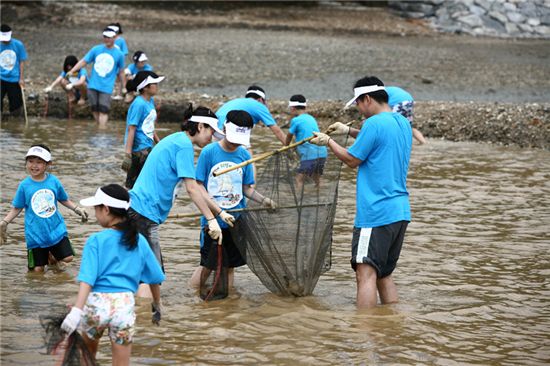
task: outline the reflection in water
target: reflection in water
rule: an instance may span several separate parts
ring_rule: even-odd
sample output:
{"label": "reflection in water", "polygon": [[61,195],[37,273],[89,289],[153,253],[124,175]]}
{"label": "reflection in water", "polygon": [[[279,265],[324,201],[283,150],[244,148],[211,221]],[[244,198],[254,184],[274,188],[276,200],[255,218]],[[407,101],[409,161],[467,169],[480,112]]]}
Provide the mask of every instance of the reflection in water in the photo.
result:
{"label": "reflection in water", "polygon": [[[342,176],[334,235],[332,269],[320,278],[313,297],[283,298],[269,293],[247,268],[237,269],[235,290],[226,300],[203,303],[186,284],[199,260],[199,226],[197,219],[168,220],[161,228],[161,240],[166,258],[167,280],[162,287],[166,313],[160,327],[150,326],[150,309],[147,302],[139,302],[137,336],[133,351],[133,364],[332,364],[421,363],[450,364],[488,363],[535,364],[550,361],[548,338],[550,327],[550,239],[546,228],[550,222],[550,153],[542,150],[525,150],[480,144],[431,141],[427,146],[414,146],[409,181],[413,214],[395,277],[401,300],[400,304],[378,308],[371,312],[355,311],[355,276],[348,263],[355,201],[354,171],[344,168]],[[94,123],[79,121],[31,121],[29,129],[10,123],[3,125],[0,135],[2,147],[2,216],[7,212],[18,183],[24,178],[24,154],[32,143],[41,142],[51,146],[55,172],[74,201],[93,194],[98,186],[113,182],[123,183],[125,176],[120,168],[124,123],[111,121],[106,130],[99,130]],[[72,303],[77,292],[76,276],[78,260],[63,273],[48,272],[42,276],[27,275],[22,214],[9,228],[9,242],[0,251],[2,364],[53,364],[53,360],[44,354],[38,315],[63,311],[65,304]],[[82,224],[74,213],[60,206],[77,253],[81,253],[86,237],[101,229],[96,223]],[[258,129],[255,134],[260,152],[277,147],[270,131]],[[175,212],[196,211],[184,193],[178,197]],[[98,357],[102,364],[110,361],[108,338],[104,336]],[[177,125],[162,125],[161,136],[177,131]]]}

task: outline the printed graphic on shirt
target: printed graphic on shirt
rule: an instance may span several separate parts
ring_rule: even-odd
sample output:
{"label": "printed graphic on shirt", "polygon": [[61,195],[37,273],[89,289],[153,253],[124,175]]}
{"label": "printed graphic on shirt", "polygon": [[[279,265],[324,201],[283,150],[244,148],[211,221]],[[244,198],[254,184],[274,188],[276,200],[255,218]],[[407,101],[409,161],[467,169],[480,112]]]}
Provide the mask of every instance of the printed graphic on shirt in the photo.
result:
{"label": "printed graphic on shirt", "polygon": [[5,69],[9,71],[11,71],[14,67],[15,66],[17,57],[16,54],[13,50],[7,49],[9,50],[4,50],[0,55],[0,66]]}
{"label": "printed graphic on shirt", "polygon": [[211,170],[208,179],[208,185],[207,190],[210,195],[222,209],[229,209],[237,206],[243,197],[242,189],[243,171],[242,167],[225,174],[214,177],[213,173],[219,170],[230,168],[238,164],[228,161],[217,163]]}
{"label": "printed graphic on shirt", "polygon": [[94,69],[100,77],[104,77],[113,70],[115,63],[114,59],[110,54],[106,53],[101,53],[101,54],[97,56],[94,62]]}
{"label": "printed graphic on shirt", "polygon": [[153,139],[154,132],[155,126],[155,122],[157,117],[157,113],[155,109],[153,108],[143,122],[142,126],[142,130],[143,132],[148,138]]}
{"label": "printed graphic on shirt", "polygon": [[48,218],[55,214],[56,210],[55,199],[55,195],[51,190],[47,189],[40,189],[34,193],[31,199],[31,207],[34,213],[39,217],[44,218]]}

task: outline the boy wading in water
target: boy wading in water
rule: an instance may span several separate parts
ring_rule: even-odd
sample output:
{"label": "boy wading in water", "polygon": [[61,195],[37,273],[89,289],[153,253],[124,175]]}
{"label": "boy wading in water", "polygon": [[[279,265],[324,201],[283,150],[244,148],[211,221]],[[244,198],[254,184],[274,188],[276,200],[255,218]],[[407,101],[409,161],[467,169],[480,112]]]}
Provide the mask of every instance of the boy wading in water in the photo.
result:
{"label": "boy wading in water", "polygon": [[43,272],[51,257],[55,258],[54,262],[59,261],[66,263],[71,262],[75,254],[69,239],[65,223],[58,209],[57,202],[72,210],[81,217],[84,223],[88,218],[87,212],[70,201],[59,179],[46,171],[51,163],[51,153],[48,147],[44,145],[33,145],[26,154],[25,165],[29,175],[19,185],[12,203],[12,208],[0,223],[0,244],[6,243],[7,235],[7,227],[20,213],[24,208],[25,212],[25,237],[27,245],[28,269],[35,272]]}
{"label": "boy wading in water", "polygon": [[354,98],[347,103],[346,107],[354,103],[365,118],[360,131],[338,122],[329,127],[328,132],[348,134],[356,139],[353,145],[347,149],[339,145],[326,134],[315,132],[311,143],[323,146],[328,146],[335,156],[351,168],[358,168],[356,187],[356,214],[353,232],[351,266],[356,271],[357,291],[357,307],[362,308],[370,308],[376,306],[378,293],[382,304],[398,302],[397,288],[392,278],[392,274],[399,258],[407,226],[411,219],[411,214],[406,181],[412,145],[412,132],[410,122],[399,113],[393,113],[388,104],[388,95],[381,80],[375,77],[366,77],[357,81],[354,87]]}

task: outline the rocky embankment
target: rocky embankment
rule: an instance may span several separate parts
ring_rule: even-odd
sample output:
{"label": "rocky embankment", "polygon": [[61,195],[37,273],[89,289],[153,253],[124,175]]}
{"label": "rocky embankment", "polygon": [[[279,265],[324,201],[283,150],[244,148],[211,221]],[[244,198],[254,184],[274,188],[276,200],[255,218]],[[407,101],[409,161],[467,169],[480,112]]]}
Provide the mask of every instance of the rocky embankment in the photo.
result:
{"label": "rocky embankment", "polygon": [[[550,149],[550,103],[532,103],[518,104],[467,102],[417,102],[415,109],[415,125],[427,138],[441,138],[453,141],[472,141]],[[189,103],[207,106],[215,110],[225,101],[219,97],[202,96],[185,93],[174,93],[157,98],[159,123],[171,122],[176,123],[181,121],[183,112]],[[30,94],[27,103],[29,117],[67,118],[69,112],[65,96],[61,94],[52,94],[47,100],[44,95]],[[336,121],[362,120],[359,114],[355,109],[342,110],[343,103],[332,101],[310,102],[309,111],[325,126]],[[287,101],[270,100],[269,107],[281,126],[288,122]],[[110,119],[125,120],[128,105],[122,101],[113,101]],[[74,105],[71,109],[71,118],[86,119],[93,119],[88,106],[81,107]]]}

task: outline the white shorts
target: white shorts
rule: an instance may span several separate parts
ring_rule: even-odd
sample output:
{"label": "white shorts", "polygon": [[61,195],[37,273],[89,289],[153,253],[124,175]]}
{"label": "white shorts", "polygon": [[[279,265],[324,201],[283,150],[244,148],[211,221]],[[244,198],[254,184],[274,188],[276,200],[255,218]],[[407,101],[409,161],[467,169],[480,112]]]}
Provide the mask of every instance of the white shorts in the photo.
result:
{"label": "white shorts", "polygon": [[133,292],[106,293],[93,292],[89,295],[83,310],[82,320],[80,325],[80,329],[88,338],[96,340],[101,338],[105,329],[109,327],[109,336],[112,342],[122,345],[126,345],[132,343],[133,336],[135,332],[134,326],[136,317],[134,309],[135,300]]}

